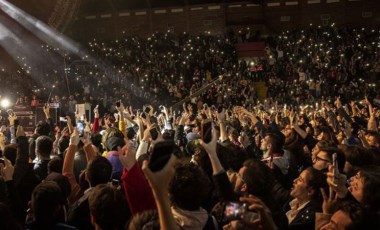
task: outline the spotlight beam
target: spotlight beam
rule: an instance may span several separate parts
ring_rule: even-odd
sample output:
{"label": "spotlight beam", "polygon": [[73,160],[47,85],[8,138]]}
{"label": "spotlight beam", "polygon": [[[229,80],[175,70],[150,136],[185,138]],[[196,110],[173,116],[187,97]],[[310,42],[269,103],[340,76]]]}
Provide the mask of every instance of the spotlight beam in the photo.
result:
{"label": "spotlight beam", "polygon": [[79,44],[78,44],[67,37],[61,34],[40,20],[37,19],[5,0],[0,0],[0,8],[8,15],[27,29],[36,35],[38,38],[47,43],[53,43],[52,45],[63,49],[77,55],[84,56],[84,52],[80,48]]}

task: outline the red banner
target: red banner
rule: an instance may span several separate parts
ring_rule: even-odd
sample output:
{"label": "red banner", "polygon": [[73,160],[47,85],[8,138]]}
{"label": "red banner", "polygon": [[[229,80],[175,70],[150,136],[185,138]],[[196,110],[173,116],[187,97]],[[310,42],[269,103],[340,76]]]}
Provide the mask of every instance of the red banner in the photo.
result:
{"label": "red banner", "polygon": [[265,54],[265,42],[249,42],[247,43],[240,43],[236,45],[237,54],[239,58],[248,57],[263,57]]}

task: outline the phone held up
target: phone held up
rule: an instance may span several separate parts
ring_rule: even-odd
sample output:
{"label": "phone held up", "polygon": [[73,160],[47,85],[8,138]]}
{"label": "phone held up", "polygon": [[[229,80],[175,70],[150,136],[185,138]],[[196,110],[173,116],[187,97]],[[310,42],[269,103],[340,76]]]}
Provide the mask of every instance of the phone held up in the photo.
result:
{"label": "phone held up", "polygon": [[202,120],[201,129],[201,138],[205,143],[209,143],[212,139],[212,121],[211,119],[207,119],[203,121]]}
{"label": "phone held up", "polygon": [[156,140],[158,137],[158,132],[157,127],[153,127],[155,128],[150,129],[150,133],[152,140]]}
{"label": "phone held up", "polygon": [[226,202],[224,207],[223,216],[223,221],[225,222],[229,222],[235,220],[244,220],[250,222],[251,222],[257,219],[260,219],[260,213],[251,211],[249,211],[246,203],[238,202]]}
{"label": "phone held up", "polygon": [[148,166],[152,172],[160,171],[167,163],[169,160],[172,154],[176,155],[177,156],[179,155],[179,151],[177,146],[176,146],[174,141],[162,141],[164,142],[159,142],[154,145],[152,154],[149,161]]}

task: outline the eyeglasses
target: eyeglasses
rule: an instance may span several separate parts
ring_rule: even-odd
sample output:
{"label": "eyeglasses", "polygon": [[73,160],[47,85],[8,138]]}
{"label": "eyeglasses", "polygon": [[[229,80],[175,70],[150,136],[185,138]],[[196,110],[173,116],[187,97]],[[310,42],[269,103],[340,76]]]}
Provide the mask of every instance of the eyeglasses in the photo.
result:
{"label": "eyeglasses", "polygon": [[321,158],[317,156],[316,156],[314,157],[313,158],[313,162],[322,161],[327,163],[331,163],[332,162],[326,159]]}

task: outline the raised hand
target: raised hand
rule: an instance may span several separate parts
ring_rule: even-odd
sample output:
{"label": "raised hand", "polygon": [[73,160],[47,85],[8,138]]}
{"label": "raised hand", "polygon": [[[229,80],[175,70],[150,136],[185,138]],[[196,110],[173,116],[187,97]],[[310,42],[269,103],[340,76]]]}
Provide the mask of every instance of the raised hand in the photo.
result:
{"label": "raised hand", "polygon": [[159,196],[167,196],[168,188],[170,182],[172,178],[175,174],[175,171],[174,166],[177,160],[177,157],[173,154],[172,154],[167,164],[160,170],[156,172],[152,172],[149,168],[148,165],[148,161],[144,161],[143,164],[142,169],[144,173],[147,178],[150,185],[155,194]]}
{"label": "raised hand", "polygon": [[80,139],[78,131],[76,127],[75,127],[72,134],[71,133],[69,145],[73,145],[77,146],[79,143]]}
{"label": "raised hand", "polygon": [[13,180],[14,168],[14,167],[8,159],[4,158],[4,164],[0,163],[0,168],[1,174],[4,180],[5,181],[9,181]]}
{"label": "raised hand", "polygon": [[323,213],[328,214],[332,214],[332,209],[334,205],[337,201],[338,197],[334,190],[330,185],[329,188],[329,196],[328,196],[323,188],[320,189],[323,198],[323,202],[322,207]]}
{"label": "raised hand", "polygon": [[136,148],[132,143],[130,140],[125,139],[126,144],[122,148],[118,147],[119,159],[123,166],[128,170],[129,170],[135,165],[136,161]]}
{"label": "raised hand", "polygon": [[347,178],[344,174],[340,174],[338,170],[336,169],[331,165],[329,166],[329,170],[327,174],[327,181],[328,185],[332,188],[339,198],[344,198],[346,195],[348,191],[348,190],[345,185]]}

